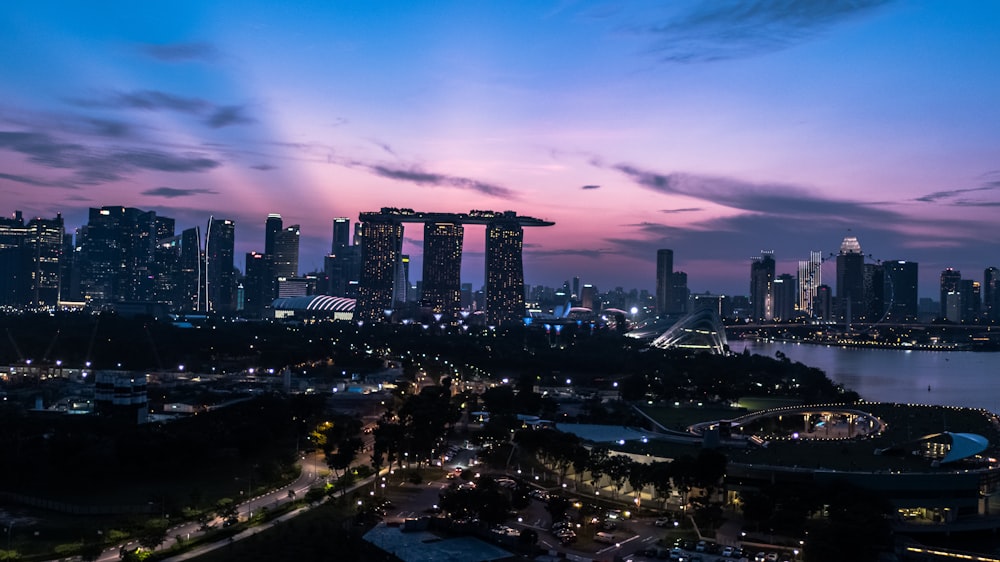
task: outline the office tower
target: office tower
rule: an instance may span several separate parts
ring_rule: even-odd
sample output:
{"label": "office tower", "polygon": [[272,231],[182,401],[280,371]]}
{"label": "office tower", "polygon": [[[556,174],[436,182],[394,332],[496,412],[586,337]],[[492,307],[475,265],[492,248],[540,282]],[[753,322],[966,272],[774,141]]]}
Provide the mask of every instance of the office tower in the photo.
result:
{"label": "office tower", "polygon": [[390,217],[383,217],[373,214],[373,216],[361,222],[361,268],[358,289],[358,298],[355,311],[355,319],[364,322],[376,322],[383,319],[386,311],[392,311],[394,282],[396,279],[403,238],[403,225]]}
{"label": "office tower", "polygon": [[81,296],[87,301],[94,303],[121,301],[151,301],[154,294],[154,284],[155,253],[158,227],[163,228],[169,221],[158,219],[155,212],[120,206],[90,208],[87,226],[78,231],[77,242],[80,270]]}
{"label": "office tower", "polygon": [[[940,273],[940,315],[943,319],[948,317],[947,304],[947,295],[953,292],[957,294],[961,277],[961,272],[952,268],[947,268]],[[959,313],[954,313],[953,316],[957,315]]]}
{"label": "office tower", "polygon": [[280,278],[290,278],[298,276],[299,262],[299,250],[300,228],[298,224],[283,228],[275,234],[272,253],[268,254],[272,256],[275,275]]}
{"label": "office tower", "polygon": [[774,296],[773,285],[775,277],[775,261],[773,257],[773,251],[762,251],[760,256],[751,259],[751,276],[750,291],[751,319],[755,322],[770,322],[773,318],[773,300]]}
{"label": "office tower", "polygon": [[79,300],[79,276],[73,274],[78,272],[78,269],[74,267],[75,261],[75,249],[73,241],[73,234],[64,232],[63,241],[60,258],[60,302],[74,302]]}
{"label": "office tower", "polygon": [[987,321],[994,323],[1000,322],[1000,270],[996,267],[989,267],[984,270],[983,292],[984,302],[984,310]]}
{"label": "office tower", "polygon": [[773,286],[774,298],[773,317],[775,321],[780,321],[787,322],[794,319],[798,298],[798,288],[795,278],[789,274],[781,274],[775,278]]}
{"label": "office tower", "polygon": [[831,289],[828,285],[823,284],[818,286],[816,291],[816,295],[813,302],[814,317],[819,319],[828,320],[832,320],[832,311],[833,293]]}
{"label": "office tower", "polygon": [[817,251],[811,251],[809,261],[802,260],[798,262],[798,305],[799,311],[810,317],[814,316],[813,303],[816,293],[817,287],[822,284],[822,253]]}
{"label": "office tower", "polygon": [[333,222],[331,254],[336,255],[340,255],[350,244],[349,236],[350,230],[350,220],[345,217],[333,218]]}
{"label": "office tower", "polygon": [[523,263],[523,229],[514,212],[506,212],[487,225],[486,234],[486,312],[487,322],[492,325],[498,325],[522,322],[526,312],[524,294]]}
{"label": "office tower", "polygon": [[837,291],[835,304],[838,308],[840,317],[848,321],[853,321],[865,315],[864,274],[864,258],[859,241],[854,237],[845,237],[841,245],[840,251],[836,259]]}
{"label": "office tower", "polygon": [[460,308],[461,298],[461,264],[464,229],[461,224],[451,223],[428,222],[424,224],[423,258],[423,291],[420,305],[435,312],[444,314],[448,317],[453,317]]}
{"label": "office tower", "polygon": [[864,301],[863,318],[869,322],[879,322],[883,318],[886,308],[884,297],[884,271],[881,264],[866,263],[863,267],[863,288]]}
{"label": "office tower", "polygon": [[258,317],[270,306],[276,294],[275,278],[271,256],[256,252],[248,252],[245,257],[244,304],[243,309],[249,316]]}
{"label": "office tower", "polygon": [[959,283],[960,313],[961,322],[966,323],[970,323],[976,321],[979,317],[981,306],[981,284],[977,281],[966,279],[961,279]]}
{"label": "office tower", "polygon": [[206,258],[205,268],[206,272],[205,277],[207,300],[205,307],[205,311],[231,312],[236,310],[236,277],[234,268],[235,222],[228,219],[213,219],[209,220],[206,236],[205,249]]}
{"label": "office tower", "polygon": [[472,283],[461,283],[461,310],[471,311],[474,310],[473,294]]}
{"label": "office tower", "polygon": [[596,288],[590,284],[584,284],[581,290],[581,303],[582,307],[594,310],[596,294]]}
{"label": "office tower", "polygon": [[884,262],[883,267],[885,279],[883,284],[884,288],[884,302],[886,309],[886,320],[895,323],[916,321],[918,317],[918,262],[898,260]]}
{"label": "office tower", "polygon": [[23,241],[26,234],[26,230],[21,211],[15,211],[12,218],[0,218],[0,306],[21,306],[27,301],[27,271]]}
{"label": "office tower", "polygon": [[395,306],[400,306],[410,301],[410,283],[409,279],[410,261],[410,256],[406,254],[400,254],[396,270],[398,276],[394,283],[394,296],[393,298]]}
{"label": "office tower", "polygon": [[574,301],[579,301],[580,297],[580,277],[574,276],[572,281],[573,285],[572,286],[572,297]]}
{"label": "office tower", "polygon": [[181,241],[180,254],[180,278],[178,282],[178,297],[175,306],[178,310],[191,311],[196,311],[201,309],[203,298],[202,290],[203,284],[201,280],[204,270],[202,265],[203,257],[202,253],[200,228],[194,227],[183,230],[180,236]]}
{"label": "office tower", "polygon": [[669,308],[670,312],[676,314],[685,314],[688,310],[688,304],[690,293],[688,287],[688,277],[686,272],[676,271],[672,273],[671,294],[671,302]]}
{"label": "office tower", "polygon": [[275,247],[278,234],[283,230],[283,222],[280,214],[272,213],[267,216],[265,224],[265,238],[264,255],[274,256],[277,247]]}
{"label": "office tower", "polygon": [[673,299],[672,295],[673,277],[673,251],[670,249],[661,249],[657,251],[656,280],[656,310],[658,315],[668,314],[672,312]]}

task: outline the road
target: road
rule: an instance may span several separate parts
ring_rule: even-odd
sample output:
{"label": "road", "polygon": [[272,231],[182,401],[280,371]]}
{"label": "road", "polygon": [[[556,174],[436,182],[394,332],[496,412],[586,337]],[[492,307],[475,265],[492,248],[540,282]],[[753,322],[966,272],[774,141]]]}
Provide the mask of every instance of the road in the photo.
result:
{"label": "road", "polygon": [[[328,471],[321,452],[303,455],[300,461],[301,471],[300,476],[288,485],[245,501],[238,505],[238,513],[241,520],[245,520],[264,507],[275,508],[296,498],[302,497],[313,486],[325,480],[321,475]],[[198,522],[186,522],[170,527],[167,532],[167,539],[157,550],[167,549],[177,544],[178,536],[183,542],[199,536],[203,533]],[[135,540],[106,550],[98,557],[98,562],[111,562],[120,560],[121,547],[130,550],[139,546]],[[197,549],[189,555],[179,555],[166,560],[184,560],[197,555],[201,549]],[[214,527],[222,525],[223,521],[217,517],[208,523]],[[282,516],[282,520],[293,516],[298,512],[294,512]],[[235,539],[244,537],[238,535]]]}

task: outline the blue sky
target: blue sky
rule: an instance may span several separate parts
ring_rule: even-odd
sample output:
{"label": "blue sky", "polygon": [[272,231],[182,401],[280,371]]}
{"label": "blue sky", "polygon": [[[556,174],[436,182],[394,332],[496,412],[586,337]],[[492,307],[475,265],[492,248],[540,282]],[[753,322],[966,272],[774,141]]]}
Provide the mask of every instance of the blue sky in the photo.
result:
{"label": "blue sky", "polygon": [[[526,231],[526,281],[554,285],[574,276],[600,287],[653,288],[656,248],[671,248],[693,291],[747,293],[750,257],[774,249],[779,273],[791,273],[809,251],[836,252],[844,235],[856,235],[873,260],[906,259],[920,262],[921,295],[934,296],[939,270],[951,266],[980,281],[984,267],[1000,264],[1000,232],[994,219],[1000,200],[1000,77],[1000,4],[986,2],[780,1],[732,2],[170,2],[24,2],[0,8],[0,52],[5,76],[0,85],[0,193],[5,213],[49,216],[62,212],[70,229],[81,225],[90,206],[131,205],[177,218],[179,228],[203,224],[210,215],[237,220],[238,253],[263,249],[263,219],[272,211],[303,227],[302,271],[319,267],[330,242],[330,219],[393,205],[430,211],[511,210],[556,221],[556,226]],[[482,236],[468,228],[463,275],[469,283],[482,283]],[[407,246],[419,276],[421,231],[409,228]]]}

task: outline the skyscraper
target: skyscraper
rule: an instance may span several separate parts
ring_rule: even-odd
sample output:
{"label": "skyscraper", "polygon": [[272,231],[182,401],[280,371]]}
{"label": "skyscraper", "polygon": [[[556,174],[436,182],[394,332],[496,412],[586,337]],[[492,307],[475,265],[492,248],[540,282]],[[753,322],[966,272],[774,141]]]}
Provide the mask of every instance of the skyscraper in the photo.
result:
{"label": "skyscraper", "polygon": [[403,225],[390,217],[380,218],[377,215],[361,223],[361,267],[355,316],[357,320],[365,322],[379,321],[383,318],[384,310],[392,310],[394,281],[397,277],[396,269],[402,249],[403,233]]}
{"label": "skyscraper", "polygon": [[523,266],[523,229],[513,212],[505,212],[487,225],[486,240],[486,314],[488,323],[498,325],[521,322],[525,314]]}
{"label": "skyscraper", "polygon": [[984,310],[986,318],[989,322],[995,323],[1000,322],[1000,270],[996,267],[987,267],[984,272],[983,292]]}
{"label": "skyscraper", "polygon": [[276,295],[274,270],[271,256],[255,252],[246,253],[245,260],[244,309],[250,316],[260,316],[265,309],[270,305]]}
{"label": "skyscraper", "polygon": [[816,294],[816,290],[822,283],[822,253],[817,251],[811,251],[809,261],[798,261],[798,307],[801,312],[811,317],[815,315],[813,303]]}
{"label": "skyscraper", "polygon": [[669,308],[669,312],[675,314],[683,314],[688,312],[689,291],[688,286],[688,277],[685,271],[676,271],[672,273],[671,294],[671,302]]}
{"label": "skyscraper", "polygon": [[293,225],[282,229],[275,235],[273,245],[273,253],[269,254],[272,258],[275,275],[280,278],[290,278],[298,276],[299,262],[300,225]]}
{"label": "skyscraper", "polygon": [[231,312],[236,310],[236,279],[234,267],[235,222],[228,219],[213,219],[209,220],[205,246],[206,260],[205,266],[206,272],[205,276],[207,300],[205,304],[205,311]]}
{"label": "skyscraper", "polygon": [[265,224],[265,239],[264,254],[268,255],[273,257],[275,252],[275,245],[278,235],[283,229],[283,222],[280,214],[272,213],[267,216]]}
{"label": "skyscraper", "polygon": [[795,317],[795,313],[798,300],[798,288],[795,278],[791,275],[786,273],[777,276],[774,281],[774,310],[773,314],[774,320],[786,322],[790,321]]}
{"label": "skyscraper", "polygon": [[887,320],[891,322],[911,322],[916,320],[918,316],[918,262],[895,260],[883,263],[885,279],[884,284],[884,301],[886,308]]}
{"label": "skyscraper", "polygon": [[349,235],[350,229],[350,220],[345,217],[333,218],[333,222],[331,254],[336,255],[341,255],[346,248],[350,245]]}
{"label": "skyscraper", "polygon": [[657,314],[661,315],[670,313],[673,303],[672,293],[673,279],[673,251],[670,249],[661,249],[657,251],[656,280],[656,300]]}
{"label": "skyscraper", "polygon": [[423,246],[424,254],[422,279],[423,283],[422,306],[451,317],[458,313],[461,303],[461,286],[460,275],[464,229],[461,224],[453,223],[429,222],[424,224],[424,237]]}
{"label": "skyscraper", "polygon": [[[948,318],[947,300],[949,293],[958,293],[961,279],[961,272],[952,268],[947,268],[940,273],[940,317],[944,318]],[[961,313],[953,311],[952,316],[954,316]]]}
{"label": "skyscraper", "polygon": [[865,315],[864,272],[864,257],[857,237],[844,237],[841,246],[840,251],[836,259],[837,276],[836,299],[840,317],[848,321],[853,321]]}
{"label": "skyscraper", "polygon": [[755,322],[770,322],[773,318],[773,300],[774,296],[773,285],[775,277],[775,261],[773,257],[773,251],[762,251],[761,256],[752,258],[751,263],[751,279],[750,288],[751,310],[751,319]]}
{"label": "skyscraper", "polygon": [[34,306],[55,306],[59,303],[60,283],[60,258],[62,251],[64,228],[62,216],[58,213],[55,219],[32,218],[28,223],[23,241],[27,290],[27,304]]}
{"label": "skyscraper", "polygon": [[[96,303],[120,301],[148,301],[154,298],[155,260],[158,220],[155,212],[120,206],[90,208],[87,226],[78,231],[77,244],[79,248],[81,293],[85,300]],[[167,223],[161,220],[158,224],[163,228]]]}

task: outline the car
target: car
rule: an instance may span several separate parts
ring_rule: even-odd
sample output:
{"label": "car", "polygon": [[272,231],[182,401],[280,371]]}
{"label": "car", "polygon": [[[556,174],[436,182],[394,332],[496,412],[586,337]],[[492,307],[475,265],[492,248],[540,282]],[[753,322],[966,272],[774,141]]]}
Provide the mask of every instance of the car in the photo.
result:
{"label": "car", "polygon": [[614,534],[603,532],[597,532],[594,537],[594,541],[603,543],[608,544],[613,544],[616,542],[616,538]]}
{"label": "car", "polygon": [[617,529],[617,525],[614,521],[610,520],[605,520],[600,525],[602,529],[607,530],[613,530]]}
{"label": "car", "polygon": [[759,552],[755,555],[754,560],[754,562],[766,562],[766,557],[767,555],[763,552]]}
{"label": "car", "polygon": [[672,525],[672,520],[667,517],[659,517],[654,521],[654,525],[658,527],[667,527]]}
{"label": "car", "polygon": [[730,557],[734,556],[734,547],[731,546],[727,546],[722,549],[721,555],[724,557]]}
{"label": "car", "polygon": [[683,558],[685,553],[683,550],[678,547],[674,547],[669,554],[670,559],[675,560],[679,560]]}
{"label": "car", "polygon": [[767,554],[765,558],[766,562],[777,562],[778,560],[778,554],[774,552],[771,552]]}
{"label": "car", "polygon": [[699,540],[695,546],[695,551],[698,552],[705,552],[706,550],[707,545],[706,541],[702,540]]}

